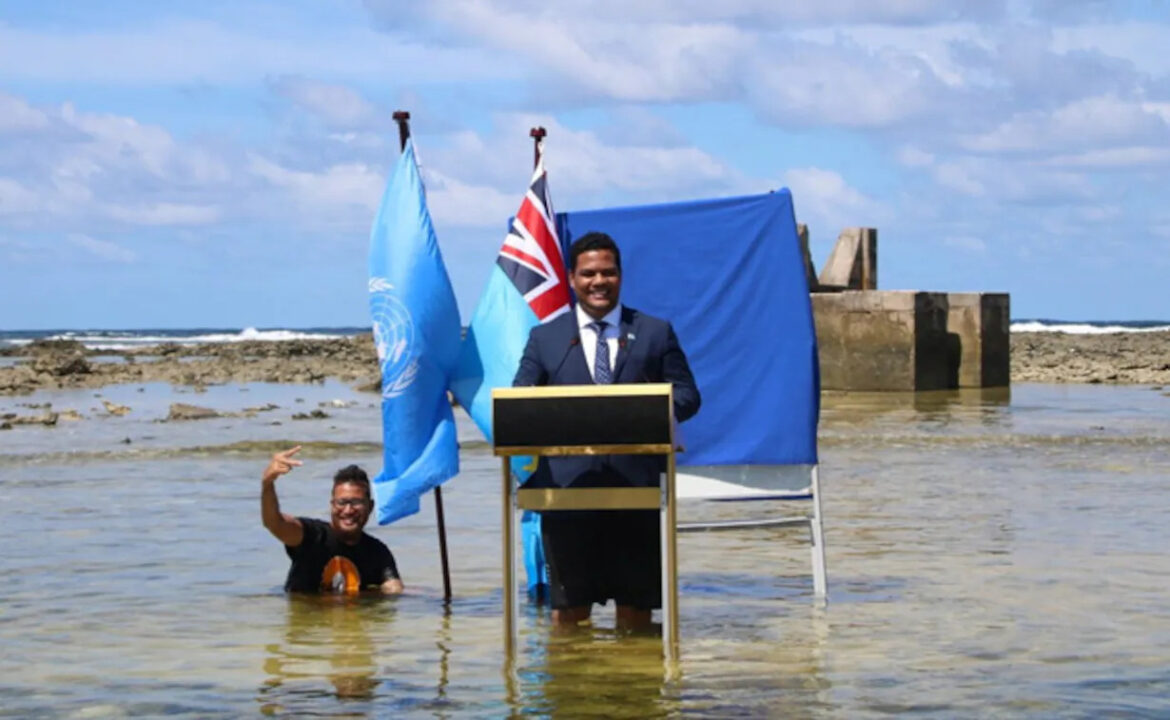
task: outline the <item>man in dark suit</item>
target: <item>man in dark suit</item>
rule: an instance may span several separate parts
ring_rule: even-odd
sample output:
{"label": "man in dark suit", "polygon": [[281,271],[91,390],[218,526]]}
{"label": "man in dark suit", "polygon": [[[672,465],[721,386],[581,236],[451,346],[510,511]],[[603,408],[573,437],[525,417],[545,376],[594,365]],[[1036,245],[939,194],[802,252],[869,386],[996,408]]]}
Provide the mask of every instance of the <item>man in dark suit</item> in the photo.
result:
{"label": "man in dark suit", "polygon": [[[572,311],[532,329],[513,386],[672,382],[675,417],[682,422],[697,413],[701,401],[690,367],[669,322],[620,305],[621,251],[609,235],[593,232],[580,237],[570,248],[570,281],[578,301]],[[590,618],[592,604],[615,600],[618,627],[626,628],[648,627],[653,609],[661,606],[660,537],[658,511],[560,511],[543,513],[542,531],[550,575],[550,597],[555,625],[573,625]],[[663,457],[645,455],[543,457],[525,487],[657,486],[665,465]]]}

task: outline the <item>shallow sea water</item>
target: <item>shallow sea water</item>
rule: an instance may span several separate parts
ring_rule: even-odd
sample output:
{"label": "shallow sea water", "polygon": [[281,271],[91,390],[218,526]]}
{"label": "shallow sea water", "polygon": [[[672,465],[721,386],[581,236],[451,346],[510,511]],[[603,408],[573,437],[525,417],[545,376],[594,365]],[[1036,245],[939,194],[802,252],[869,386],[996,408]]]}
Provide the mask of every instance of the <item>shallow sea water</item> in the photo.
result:
{"label": "shallow sea water", "polygon": [[[280,590],[288,560],[258,518],[258,475],[275,445],[306,441],[305,466],[279,482],[285,512],[326,515],[329,477],[338,466],[356,461],[375,473],[379,467],[377,399],[331,382],[320,386],[225,385],[198,395],[155,384],[0,398],[0,412],[33,413],[18,403],[49,403],[87,415],[84,421],[0,432],[0,717],[507,717],[1170,717],[1170,436],[1170,396],[1146,387],[1017,385],[1009,392],[825,395],[820,442],[829,583],[828,604],[814,602],[805,531],[780,529],[680,536],[682,660],[677,678],[665,678],[659,637],[616,635],[610,608],[597,611],[593,628],[565,635],[551,632],[544,609],[524,606],[516,672],[505,673],[502,651],[498,463],[481,444],[471,442],[462,454],[463,474],[444,487],[455,599],[444,611],[432,499],[425,497],[421,514],[374,532],[395,550],[409,593],[398,599],[287,598]],[[187,402],[230,411],[277,404],[256,416],[160,424],[170,402]],[[103,417],[102,398],[134,408],[125,417]],[[329,419],[291,421],[325,402]],[[478,437],[461,417],[461,436]]]}

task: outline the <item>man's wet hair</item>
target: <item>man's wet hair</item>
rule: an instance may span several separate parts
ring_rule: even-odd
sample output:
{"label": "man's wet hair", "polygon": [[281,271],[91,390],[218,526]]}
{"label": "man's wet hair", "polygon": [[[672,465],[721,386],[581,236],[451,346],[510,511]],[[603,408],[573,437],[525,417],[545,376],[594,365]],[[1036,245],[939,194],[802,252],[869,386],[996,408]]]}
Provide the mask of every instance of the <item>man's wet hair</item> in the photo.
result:
{"label": "man's wet hair", "polygon": [[578,257],[583,253],[593,251],[603,251],[607,250],[613,253],[616,266],[620,273],[621,267],[621,256],[619,248],[611,236],[602,232],[592,231],[583,235],[572,243],[570,247],[570,271],[575,271]]}
{"label": "man's wet hair", "polygon": [[361,486],[365,491],[366,499],[372,502],[372,497],[370,481],[366,472],[354,463],[337,471],[333,478],[333,484],[334,490],[338,485],[345,484],[351,484]]}

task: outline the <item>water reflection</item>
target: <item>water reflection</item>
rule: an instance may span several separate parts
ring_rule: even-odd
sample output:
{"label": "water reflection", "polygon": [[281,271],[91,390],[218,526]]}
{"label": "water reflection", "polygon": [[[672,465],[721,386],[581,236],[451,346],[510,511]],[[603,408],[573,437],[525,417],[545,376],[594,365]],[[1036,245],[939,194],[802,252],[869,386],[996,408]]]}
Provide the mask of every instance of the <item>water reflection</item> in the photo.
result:
{"label": "water reflection", "polygon": [[292,596],[288,599],[286,622],[283,641],[267,645],[263,668],[267,677],[260,689],[258,698],[263,712],[271,714],[295,708],[285,707],[302,699],[331,695],[344,700],[369,700],[374,697],[379,684],[374,637],[387,636],[394,617],[390,602],[380,597]]}
{"label": "water reflection", "polygon": [[513,717],[570,713],[575,717],[624,718],[649,718],[665,716],[678,707],[672,684],[665,681],[661,631],[632,634],[593,627],[585,627],[569,632],[550,632],[544,627],[531,636],[525,647],[517,677],[516,692],[512,693]]}
{"label": "water reflection", "polygon": [[879,417],[891,414],[906,413],[934,415],[941,414],[955,414],[959,416],[976,417],[982,414],[1001,416],[1012,400],[1011,387],[977,388],[915,392],[851,392],[825,391],[822,395],[822,410],[830,416],[838,414],[857,414],[870,417]]}

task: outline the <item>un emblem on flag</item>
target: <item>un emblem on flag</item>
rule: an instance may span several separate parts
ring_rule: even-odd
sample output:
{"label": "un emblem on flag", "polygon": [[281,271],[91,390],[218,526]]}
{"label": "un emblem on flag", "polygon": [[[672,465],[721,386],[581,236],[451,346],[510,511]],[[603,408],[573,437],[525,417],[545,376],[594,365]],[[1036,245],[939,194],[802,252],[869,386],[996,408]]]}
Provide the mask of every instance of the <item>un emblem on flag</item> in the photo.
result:
{"label": "un emblem on flag", "polygon": [[400,396],[416,379],[420,367],[414,351],[415,341],[415,329],[411,314],[395,295],[393,286],[384,278],[372,278],[369,283],[371,315],[373,323],[373,335],[381,370],[383,398]]}

